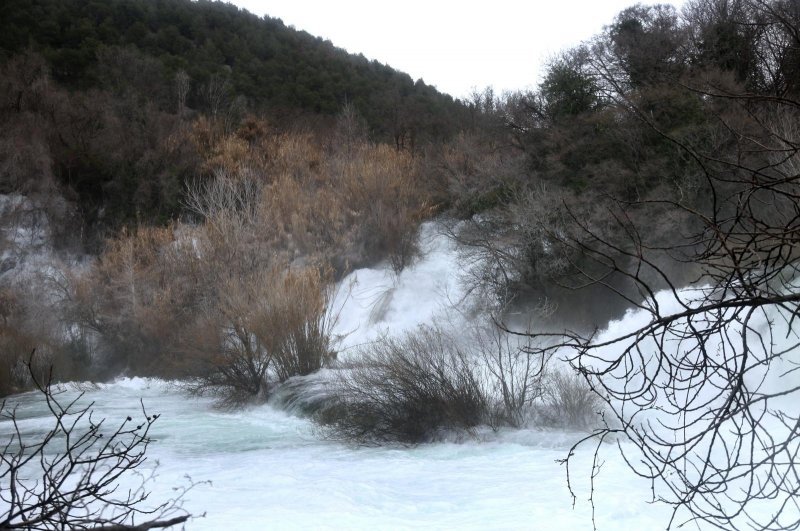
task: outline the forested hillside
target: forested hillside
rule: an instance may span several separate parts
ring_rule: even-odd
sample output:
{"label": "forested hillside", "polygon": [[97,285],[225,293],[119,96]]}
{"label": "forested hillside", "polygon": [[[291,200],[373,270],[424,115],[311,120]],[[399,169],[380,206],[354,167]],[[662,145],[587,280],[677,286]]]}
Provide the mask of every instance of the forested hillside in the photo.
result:
{"label": "forested hillside", "polygon": [[[29,48],[42,53],[51,67],[54,80],[71,88],[112,88],[121,82],[143,89],[141,94],[165,109],[174,110],[177,103],[175,75],[182,72],[190,86],[181,104],[207,112],[219,112],[220,99],[244,97],[250,109],[295,117],[300,112],[335,115],[346,101],[354,104],[378,138],[394,140],[401,144],[451,135],[458,127],[458,115],[463,109],[453,99],[393,68],[338,49],[332,43],[286,26],[278,19],[260,18],[232,5],[216,1],[162,0],[41,0],[25,1],[9,0],[0,9],[0,48],[8,56]],[[137,60],[151,60],[145,70],[136,69]],[[109,57],[118,47],[126,50],[126,56]],[[117,74],[132,74],[120,79],[107,70],[114,67]]]}
{"label": "forested hillside", "polygon": [[[397,272],[415,261],[418,223],[443,213],[463,254],[463,281],[482,298],[487,313],[590,331],[660,289],[707,281],[729,268],[742,279],[752,278],[762,259],[790,261],[796,256],[793,228],[797,171],[800,8],[792,2],[692,0],[680,12],[668,5],[634,6],[621,12],[600,34],[551,60],[537,89],[498,96],[488,89],[462,104],[389,68],[348,54],[321,40],[221,3],[170,0],[3,2],[0,20],[0,191],[13,198],[1,212],[7,228],[23,219],[31,226],[46,218],[54,245],[88,251],[97,258],[88,271],[57,278],[58,304],[39,305],[41,279],[22,286],[14,274],[5,274],[5,337],[10,364],[37,343],[70,374],[87,370],[196,375],[219,369],[217,353],[232,342],[244,347],[256,332],[233,326],[243,316],[264,335],[259,343],[232,355],[259,358],[271,368],[270,335],[321,317],[329,286],[353,268],[387,261]],[[269,297],[264,291],[282,294],[281,305],[303,294],[305,307],[287,324],[256,303]],[[10,228],[3,243],[6,255],[19,245]],[[316,367],[331,353],[320,339]],[[15,262],[4,258],[3,269],[14,272]]]}
{"label": "forested hillside", "polygon": [[197,128],[206,127],[212,136],[232,134],[245,119],[257,117],[275,133],[292,130],[308,132],[330,144],[335,142],[336,116],[348,108],[348,134],[391,145],[398,150],[419,151],[453,137],[467,115],[465,105],[390,67],[348,53],[323,40],[285,26],[279,19],[259,18],[230,4],[212,2],[128,0],[100,1],[67,0],[8,1],[0,6],[0,148],[3,160],[0,191],[44,194],[47,189],[65,198],[71,209],[57,208],[67,238],[58,238],[97,251],[104,237],[122,228],[143,224],[163,224],[185,213],[181,203],[188,182],[209,177],[214,169],[202,162],[209,144],[198,141]]}
{"label": "forested hillside", "polygon": [[[796,223],[796,203],[791,199],[797,178],[798,102],[800,95],[800,4],[792,1],[694,0],[679,11],[668,5],[635,5],[619,13],[601,33],[551,59],[539,88],[499,98],[488,92],[481,102],[486,125],[468,136],[453,202],[471,221],[469,231],[460,231],[460,238],[486,266],[474,278],[477,285],[490,285],[501,300],[526,301],[546,313],[558,307],[570,318],[583,313],[585,324],[610,311],[620,312],[648,296],[648,290],[703,281],[717,266],[765,255],[786,258],[790,246],[756,250],[762,231],[781,233],[783,220],[791,227]],[[712,265],[703,262],[718,251],[705,249],[724,232],[728,254]]]}

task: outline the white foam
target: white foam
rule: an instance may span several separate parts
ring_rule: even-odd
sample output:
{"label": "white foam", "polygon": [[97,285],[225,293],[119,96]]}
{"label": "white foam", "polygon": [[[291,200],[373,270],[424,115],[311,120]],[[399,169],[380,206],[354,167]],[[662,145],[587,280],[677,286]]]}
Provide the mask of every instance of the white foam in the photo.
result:
{"label": "white foam", "polygon": [[[207,517],[190,522],[187,529],[564,529],[592,529],[592,509],[588,502],[592,464],[592,447],[582,448],[574,456],[572,485],[578,496],[574,506],[567,487],[564,467],[556,462],[582,434],[556,431],[524,430],[482,431],[476,441],[431,444],[418,447],[356,448],[322,439],[311,422],[265,405],[230,413],[214,410],[211,399],[186,398],[171,382],[144,378],[122,378],[110,384],[87,389],[83,400],[95,402],[98,415],[107,417],[113,426],[127,415],[141,416],[140,398],[148,412],[161,414],[154,427],[149,463],[160,462],[151,498],[154,502],[174,496],[173,487],[184,483],[183,476],[188,473],[196,481],[213,481],[196,486],[189,494],[186,509],[195,514],[207,513]],[[345,279],[334,306],[341,311],[336,331],[346,336],[342,344],[345,349],[387,334],[399,334],[447,315],[453,302],[465,296],[458,282],[459,264],[455,247],[429,222],[420,229],[424,257],[395,277],[385,266],[358,270]],[[650,503],[650,484],[630,471],[613,444],[603,447],[603,467],[595,485],[597,527],[602,530],[663,529],[671,516],[668,506]],[[50,423],[40,401],[31,393],[17,397],[27,430],[45,429]],[[650,320],[646,312],[630,312],[619,321],[611,322],[597,340],[604,340],[635,329]],[[659,302],[668,310],[681,307],[669,294],[659,294]],[[9,424],[0,421],[0,435],[9,432]],[[630,443],[620,442],[623,451],[632,452]],[[769,515],[770,505],[758,509]]]}
{"label": "white foam", "polygon": [[438,319],[452,316],[453,305],[463,299],[464,291],[459,279],[458,255],[453,242],[441,232],[437,222],[426,222],[420,228],[421,258],[396,275],[387,266],[355,270],[341,282],[332,306],[340,318],[334,331],[344,337],[340,347],[345,356],[352,347],[370,342],[385,334],[396,336],[422,325],[429,325]]}

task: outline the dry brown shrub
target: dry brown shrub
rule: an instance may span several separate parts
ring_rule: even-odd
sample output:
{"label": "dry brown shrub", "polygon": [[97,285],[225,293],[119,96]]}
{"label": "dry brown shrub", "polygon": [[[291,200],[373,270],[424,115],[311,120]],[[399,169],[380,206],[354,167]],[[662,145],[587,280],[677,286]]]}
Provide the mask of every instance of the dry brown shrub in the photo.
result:
{"label": "dry brown shrub", "polygon": [[189,190],[186,204],[204,220],[214,252],[247,250],[252,262],[256,251],[262,255],[291,261],[299,259],[307,263],[323,261],[341,247],[347,232],[339,197],[332,189],[323,165],[321,148],[306,134],[253,136],[248,144],[242,137],[220,141],[211,151],[223,152],[226,146],[236,146],[225,152],[234,160],[210,159],[218,163],[212,179],[197,183]]}
{"label": "dry brown shrub", "polygon": [[261,209],[265,230],[274,232],[274,244],[277,251],[284,250],[289,261],[300,260],[304,262],[329,262],[348,245],[350,230],[345,209],[340,197],[327,186],[323,187],[311,188],[289,177],[282,177],[264,189]]}
{"label": "dry brown shrub", "polygon": [[342,195],[352,217],[351,222],[358,227],[358,239],[364,247],[367,260],[388,257],[396,271],[408,265],[416,250],[416,233],[419,223],[434,212],[435,208],[429,201],[430,191],[426,189],[421,177],[417,161],[408,153],[395,150],[385,145],[363,145],[359,150],[351,152],[350,156],[340,157],[334,161],[337,182],[336,186]]}
{"label": "dry brown shrub", "polygon": [[[196,391],[220,391],[226,405],[238,404],[255,396],[265,396],[271,383],[318,369],[330,353],[328,317],[329,276],[316,267],[289,267],[286,252],[293,234],[307,233],[316,218],[298,213],[311,208],[314,196],[307,194],[295,181],[287,180],[267,186],[248,177],[220,175],[189,191],[188,205],[205,220],[201,226],[173,226],[165,229],[143,228],[111,241],[90,274],[73,285],[79,317],[99,334],[107,358],[119,368],[141,373],[182,374],[202,377]],[[332,227],[327,218],[318,222],[319,227]],[[268,193],[282,192],[270,200]]]}
{"label": "dry brown shrub", "polygon": [[220,405],[230,407],[239,405],[257,396],[266,396],[268,391],[268,371],[272,362],[271,338],[262,336],[253,330],[260,324],[258,308],[265,290],[265,285],[255,280],[246,282],[241,279],[230,279],[221,286],[219,297],[215,305],[205,308],[199,323],[199,335],[189,338],[189,348],[196,358],[195,364],[199,372],[198,379],[189,386],[190,391],[199,394],[214,394],[220,397]]}
{"label": "dry brown shrub", "polygon": [[[29,389],[32,384],[31,369],[37,377],[45,376],[53,365],[58,376],[69,369],[67,361],[59,359],[61,347],[56,322],[51,308],[41,300],[35,286],[28,282],[19,282],[15,285],[0,289],[0,397]],[[26,365],[34,349],[40,353],[32,360],[30,371]]]}
{"label": "dry brown shrub", "polygon": [[211,152],[206,155],[206,159],[203,167],[207,173],[211,173],[215,171],[223,170],[231,173],[242,172],[253,165],[249,159],[250,151],[248,143],[239,138],[233,137],[225,137],[219,142],[215,144]]}
{"label": "dry brown shrub", "polygon": [[[206,169],[216,179],[230,183],[249,182],[261,192],[261,208],[250,222],[257,226],[262,242],[268,242],[275,252],[292,261],[335,263],[340,272],[346,268],[345,264],[358,265],[388,257],[396,269],[405,267],[415,252],[416,229],[420,221],[433,213],[430,188],[422,181],[420,163],[409,154],[383,145],[373,145],[363,142],[351,146],[346,150],[325,150],[322,142],[305,133],[273,134],[264,124],[247,122],[233,137],[216,136],[210,124],[199,121],[194,130],[195,143],[205,155]],[[203,183],[204,190],[190,192],[190,208],[209,221],[207,208],[195,209],[191,195],[206,195],[216,184]]]}
{"label": "dry brown shrub", "polygon": [[270,124],[264,119],[251,114],[245,117],[234,134],[239,138],[247,142],[250,146],[254,146],[268,138],[274,134]]}
{"label": "dry brown shrub", "polygon": [[98,335],[104,351],[105,364],[112,370],[128,369],[138,373],[153,373],[170,374],[170,367],[179,351],[181,331],[193,317],[193,311],[197,303],[203,296],[198,257],[190,240],[182,241],[175,238],[175,227],[161,228],[141,228],[131,234],[124,234],[108,243],[106,249],[88,275],[73,282],[74,300],[74,313],[79,323],[95,331]]}
{"label": "dry brown shrub", "polygon": [[21,370],[26,356],[36,347],[35,340],[24,333],[20,326],[23,309],[14,290],[6,288],[0,291],[0,338],[0,396],[5,396],[26,388],[28,384],[25,371]]}
{"label": "dry brown shrub", "polygon": [[186,206],[205,221],[192,236],[197,255],[202,258],[205,283],[212,286],[218,284],[220,274],[245,274],[270,265],[275,249],[273,228],[261,218],[262,184],[258,180],[243,176],[230,176],[220,172],[215,178],[188,188]]}
{"label": "dry brown shrub", "polygon": [[172,280],[173,269],[166,256],[169,246],[174,240],[172,228],[142,228],[129,235],[125,233],[119,238],[108,242],[106,250],[101,256],[94,271],[96,286],[100,288],[107,301],[117,307],[117,318],[123,319],[130,318],[134,319],[146,312],[163,297],[163,289],[167,289]]}
{"label": "dry brown shrub", "polygon": [[268,396],[273,386],[293,376],[310,374],[324,366],[332,356],[332,341],[331,328],[334,323],[329,308],[331,294],[327,277],[316,268],[307,268],[295,270],[274,267],[247,277],[229,278],[221,288],[216,307],[207,309],[201,323],[206,332],[194,339],[194,349],[201,372],[198,379],[189,387],[192,392],[217,396],[222,407],[233,407],[254,399],[263,399]]}
{"label": "dry brown shrub", "polygon": [[283,382],[291,377],[307,375],[318,370],[328,363],[334,356],[332,348],[332,327],[335,323],[336,316],[330,306],[333,294],[330,287],[330,274],[321,272],[319,268],[311,267],[293,271],[272,279],[271,312],[276,318],[273,329],[267,331],[280,340],[276,350],[275,369],[278,381]]}
{"label": "dry brown shrub", "polygon": [[245,172],[263,173],[267,165],[268,152],[264,147],[264,140],[260,135],[267,132],[266,125],[256,122],[245,122],[242,129],[238,130],[232,134],[225,134],[223,124],[202,116],[193,123],[188,134],[203,162],[199,168],[202,174],[211,175],[221,171],[230,174]]}
{"label": "dry brown shrub", "polygon": [[322,147],[310,134],[295,133],[276,136],[272,141],[261,145],[270,150],[271,155],[268,170],[271,175],[288,177],[306,185],[320,184],[326,182],[326,175],[324,171],[325,156]]}

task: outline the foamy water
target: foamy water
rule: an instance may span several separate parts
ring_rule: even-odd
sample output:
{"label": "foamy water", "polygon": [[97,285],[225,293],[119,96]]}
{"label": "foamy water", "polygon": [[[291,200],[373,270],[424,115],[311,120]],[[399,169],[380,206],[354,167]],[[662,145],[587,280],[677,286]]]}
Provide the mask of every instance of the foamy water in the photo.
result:
{"label": "foamy water", "polygon": [[[187,495],[185,509],[195,515],[206,514],[187,523],[187,529],[533,529],[573,530],[592,529],[592,508],[588,501],[592,468],[592,445],[578,451],[572,464],[572,485],[578,495],[574,503],[568,491],[564,466],[556,462],[583,433],[529,429],[492,432],[488,429],[465,441],[428,444],[415,447],[355,447],[324,439],[309,420],[292,415],[267,404],[232,413],[215,410],[210,399],[187,398],[173,383],[147,379],[123,379],[85,392],[83,403],[94,402],[95,411],[113,426],[128,415],[139,419],[141,399],[149,412],[162,415],[153,427],[148,466],[154,467],[158,475],[151,485],[151,500],[161,501],[174,495],[173,487],[186,484],[187,473],[197,484]],[[449,303],[464,296],[457,281],[458,259],[452,243],[437,234],[433,223],[422,227],[423,258],[396,277],[385,268],[361,269],[346,279],[337,304],[341,316],[337,328],[346,355],[354,355],[351,347],[387,334],[399,334],[436,319],[447,319]],[[613,443],[602,446],[602,468],[595,482],[595,522],[600,530],[638,530],[663,529],[671,516],[668,506],[651,503],[650,484],[630,471]],[[15,397],[25,432],[43,432],[51,423],[38,396],[31,393]],[[619,321],[610,323],[603,337],[635,329],[647,316],[633,311]],[[8,422],[0,422],[0,435],[6,436],[11,428]],[[62,399],[73,397],[78,391],[69,389]],[[621,442],[622,451],[631,452],[630,443]]]}
{"label": "foamy water", "polygon": [[[591,510],[586,500],[588,483],[578,481],[580,497],[574,509],[566,486],[564,467],[557,463],[577,434],[529,430],[484,434],[483,440],[423,445],[418,447],[357,448],[320,439],[312,423],[265,405],[234,413],[215,411],[209,399],[189,399],[168,383],[151,380],[124,380],[86,393],[84,401],[95,401],[96,412],[112,422],[129,416],[140,419],[139,398],[151,412],[161,413],[152,430],[154,441],[148,453],[151,464],[159,463],[156,481],[151,485],[153,501],[173,497],[172,486],[186,484],[185,473],[197,482],[210,480],[212,484],[199,484],[188,494],[185,509],[194,514],[207,514],[188,523],[187,529],[584,529],[591,526]],[[597,519],[601,529],[657,529],[669,515],[665,508],[646,504],[647,484],[632,477],[618,458],[608,461],[600,478]],[[37,396],[28,394],[21,397],[20,416],[25,430],[43,430],[49,424]],[[589,478],[589,452],[579,454],[575,472]],[[3,436],[9,426],[2,425]]]}
{"label": "foamy water", "polygon": [[430,222],[422,225],[419,237],[421,256],[410,266],[397,275],[388,267],[363,268],[350,273],[339,285],[336,300],[331,304],[339,318],[334,331],[341,336],[340,355],[347,356],[356,346],[366,344],[384,335],[399,335],[413,330],[420,325],[431,325],[435,320],[461,318],[456,308],[463,300],[465,294],[459,278],[461,273],[456,245],[440,232],[437,223]]}

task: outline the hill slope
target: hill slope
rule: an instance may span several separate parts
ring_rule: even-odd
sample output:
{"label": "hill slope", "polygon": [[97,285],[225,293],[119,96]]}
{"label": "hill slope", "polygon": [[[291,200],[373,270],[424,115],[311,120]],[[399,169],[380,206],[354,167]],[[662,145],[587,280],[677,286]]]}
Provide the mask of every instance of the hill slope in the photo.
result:
{"label": "hill slope", "polygon": [[354,103],[377,137],[403,145],[447,136],[455,130],[458,117],[463,115],[463,105],[420,81],[414,82],[407,74],[335,47],[332,43],[284,25],[280,19],[256,16],[233,5],[220,2],[177,0],[8,0],[0,8],[0,49],[8,57],[30,47],[47,57],[55,80],[75,88],[106,87],[117,81],[109,78],[109,50],[124,48],[129,53],[117,60],[131,62],[131,57],[140,56],[155,59],[161,68],[151,68],[149,77],[136,70],[124,82],[136,84],[146,80],[147,94],[158,99],[163,107],[175,106],[175,73],[185,71],[192,83],[186,101],[189,107],[207,111],[214,106],[214,90],[222,89],[226,97],[244,96],[252,108],[271,111],[274,115],[305,113],[336,114],[345,102]]}

